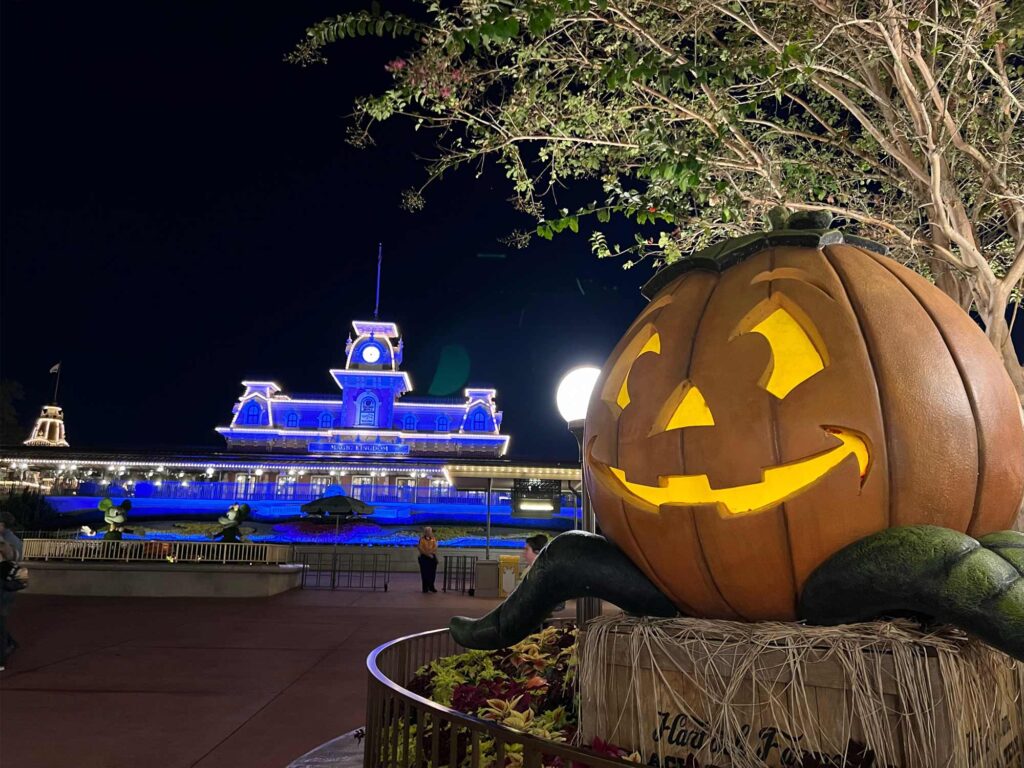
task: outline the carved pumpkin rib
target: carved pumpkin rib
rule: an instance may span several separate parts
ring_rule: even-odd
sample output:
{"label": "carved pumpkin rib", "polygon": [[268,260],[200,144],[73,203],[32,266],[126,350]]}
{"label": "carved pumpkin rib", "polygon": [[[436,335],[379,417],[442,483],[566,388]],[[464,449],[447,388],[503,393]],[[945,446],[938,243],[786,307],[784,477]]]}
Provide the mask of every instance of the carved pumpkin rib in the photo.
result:
{"label": "carved pumpkin rib", "polygon": [[787,500],[785,509],[791,537],[792,565],[798,594],[807,578],[830,554],[889,525],[888,464],[883,417],[873,365],[856,313],[835,270],[819,249],[785,248],[776,253],[776,272],[781,264],[805,271],[814,278],[814,283],[781,282],[777,289],[795,305],[804,309],[829,347],[829,363],[818,381],[809,381],[777,405],[781,455],[786,459],[809,455],[831,444],[806,426],[823,424],[842,425],[865,436],[870,446],[869,474],[862,479],[857,493],[856,465],[841,467],[820,479],[818,488]]}
{"label": "carved pumpkin rib", "polygon": [[974,415],[978,446],[978,484],[973,512],[966,532],[974,538],[1011,527],[1024,495],[1024,423],[1005,418],[1005,414],[1013,412],[1018,400],[1012,384],[996,357],[976,354],[977,346],[989,343],[980,328],[954,302],[918,276],[887,258],[872,254],[872,258],[896,277],[916,299],[935,324],[959,373]]}
{"label": "carved pumpkin rib", "polygon": [[[686,437],[684,467],[691,473],[706,474],[712,487],[735,487],[762,480],[762,468],[774,466],[777,455],[773,442],[771,399],[759,379],[772,360],[771,347],[760,334],[732,335],[749,311],[768,299],[769,284],[752,282],[755,276],[771,270],[770,249],[764,249],[725,271],[720,278],[718,290],[708,303],[692,348],[691,373],[707,396],[717,424],[712,428],[691,430]],[[795,616],[795,585],[793,581],[792,561],[782,505],[777,504],[756,514],[725,517],[715,504],[692,507],[702,550],[715,583],[730,606],[746,620],[763,620]]]}
{"label": "carved pumpkin rib", "polygon": [[[958,371],[935,324],[910,291],[892,273],[857,249],[847,245],[826,246],[825,252],[841,277],[864,328],[865,340],[872,354],[885,418],[890,474],[891,525],[939,525],[965,532],[971,516],[977,485],[977,434],[972,409]],[[895,317],[901,322],[899,333],[893,333],[892,324]],[[950,450],[958,452],[956,460],[950,461]]]}
{"label": "carved pumpkin rib", "polygon": [[[832,260],[829,249],[825,247],[822,251],[825,261],[834,273],[842,288],[845,299],[853,308],[853,314],[858,326],[870,369],[870,374],[874,380],[878,382],[877,370],[878,366],[864,326],[864,321],[860,313],[862,309],[855,303],[846,279],[843,274]],[[880,385],[876,385],[878,402],[882,425],[882,430],[885,446],[887,488],[885,508],[887,512],[888,527],[893,527],[893,489],[896,473],[889,458],[892,454],[891,436],[888,422],[889,418],[886,410],[885,395]]]}
{"label": "carved pumpkin rib", "polygon": [[[792,581],[794,586],[792,612],[796,615],[800,580],[793,554],[794,550],[794,542],[789,510],[784,500],[780,506],[781,516],[787,548],[787,559],[790,565]],[[779,465],[782,461],[782,452],[780,442],[779,403],[772,397],[769,401],[773,453],[774,457],[773,465]],[[776,257],[776,248],[770,248],[769,253],[769,273],[774,272],[777,266]],[[767,280],[768,298],[771,299],[775,288],[775,280]]]}
{"label": "carved pumpkin rib", "polygon": [[[591,469],[589,477],[595,508],[600,510],[600,521],[602,532],[615,542],[680,609],[692,615],[699,615],[701,611],[692,607],[670,584],[660,577],[658,569],[652,566],[630,524],[628,511],[623,500]],[[610,359],[635,358],[635,354],[630,354],[629,349],[643,345],[636,337],[636,333],[645,332],[645,342],[650,335],[645,329],[653,333],[666,307],[672,305],[673,295],[667,294],[656,299],[638,316],[613,352]],[[610,402],[609,393],[620,388],[619,376],[628,377],[630,368],[623,374],[612,367],[604,378],[596,384],[588,412],[588,431],[593,426],[589,414],[594,412],[595,404],[592,400],[604,401],[596,404],[604,418],[608,417],[608,412],[619,407]],[[616,436],[614,452],[606,458],[618,465],[620,461],[618,448],[621,436],[621,412],[614,419]],[[588,437],[587,441],[588,451],[593,448],[593,440]]]}
{"label": "carved pumpkin rib", "polygon": [[[700,533],[700,527],[697,521],[696,514],[689,514],[688,520],[697,543],[696,549],[700,554],[699,567],[705,576],[706,580],[713,588],[718,598],[728,608],[729,614],[723,614],[721,618],[739,618],[742,614],[727,598],[716,578],[705,553],[703,540]],[[685,379],[691,380],[693,374],[692,367],[695,348],[699,339],[706,314],[714,294],[721,285],[722,280],[720,275],[713,288],[709,293],[699,314],[695,330],[690,343],[685,367],[683,369]],[[687,473],[685,442],[686,430],[679,430],[679,456],[682,472]]]}
{"label": "carved pumpkin rib", "polygon": [[[690,610],[697,615],[711,615],[723,618],[739,618],[740,614],[728,603],[714,579],[699,539],[691,510],[687,509],[678,515],[652,507],[639,500],[622,499],[619,508],[622,512],[621,528],[629,540],[619,545],[627,548],[636,563],[684,610]],[[676,344],[683,339],[688,340],[685,369],[673,376],[687,375],[692,357],[693,341],[697,335],[706,310],[721,281],[717,274],[704,270],[697,270],[685,274],[672,291],[673,301],[657,313],[648,315],[646,321],[657,328],[667,342],[657,363],[677,371],[666,358],[672,357]],[[673,541],[666,529],[677,525],[688,526],[692,532],[677,539],[684,549],[653,548],[650,541]],[[625,418],[619,417],[616,432],[619,449],[631,454],[632,444],[624,426]],[[682,441],[684,430],[678,430],[676,437],[679,442],[675,455],[682,461]],[[638,400],[630,406],[642,408],[650,404]],[[620,452],[617,457],[621,466],[629,460]],[[646,430],[642,432],[644,446],[650,446]],[[631,339],[622,349],[628,349],[636,343]],[[695,293],[686,302],[680,295]],[[664,574],[671,574],[673,578],[659,578]]]}
{"label": "carved pumpkin rib", "polygon": [[[969,383],[969,379],[965,374],[960,360],[953,350],[946,332],[941,323],[936,320],[935,313],[923,302],[921,298],[905,280],[901,279],[899,274],[877,259],[874,260],[893,275],[921,307],[931,320],[935,327],[946,348],[947,353],[955,366],[972,414],[977,444],[977,455],[978,477],[983,477],[984,457],[984,444],[980,429],[977,407]],[[965,530],[970,530],[979,513],[981,497],[980,488],[976,486],[971,515]]]}

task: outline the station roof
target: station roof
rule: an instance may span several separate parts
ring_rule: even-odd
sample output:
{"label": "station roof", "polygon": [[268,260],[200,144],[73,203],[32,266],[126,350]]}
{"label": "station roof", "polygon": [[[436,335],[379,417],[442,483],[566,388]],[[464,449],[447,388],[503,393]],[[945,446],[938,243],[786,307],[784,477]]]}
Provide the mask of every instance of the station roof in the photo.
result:
{"label": "station roof", "polygon": [[579,465],[563,464],[550,464],[534,462],[510,462],[449,463],[444,466],[444,473],[449,482],[458,490],[481,490],[490,488],[494,490],[510,489],[516,479],[557,480],[568,486],[580,484],[582,474]]}

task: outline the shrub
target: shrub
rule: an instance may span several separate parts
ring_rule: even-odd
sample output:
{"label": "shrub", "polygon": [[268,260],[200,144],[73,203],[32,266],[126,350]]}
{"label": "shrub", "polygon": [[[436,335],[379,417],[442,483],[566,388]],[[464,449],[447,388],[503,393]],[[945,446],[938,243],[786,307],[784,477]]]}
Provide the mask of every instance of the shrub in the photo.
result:
{"label": "shrub", "polygon": [[19,491],[12,490],[7,494],[0,497],[0,512],[6,525],[11,529],[30,530],[42,530],[56,526],[57,518],[56,512],[41,493],[26,489]]}

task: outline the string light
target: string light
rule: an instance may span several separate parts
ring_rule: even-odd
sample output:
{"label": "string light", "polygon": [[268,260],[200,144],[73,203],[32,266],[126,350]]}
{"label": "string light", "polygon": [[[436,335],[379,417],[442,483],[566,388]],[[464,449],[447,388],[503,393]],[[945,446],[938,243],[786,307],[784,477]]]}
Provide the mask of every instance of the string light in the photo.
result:
{"label": "string light", "polygon": [[424,432],[412,433],[395,430],[369,430],[356,428],[339,430],[323,430],[250,427],[216,427],[215,431],[226,436],[237,433],[256,435],[272,435],[282,437],[344,437],[351,435],[359,437],[368,436],[394,437],[412,441],[425,441],[451,440],[488,441],[498,443],[508,443],[510,435],[489,434]]}
{"label": "string light", "polygon": [[[497,391],[492,388],[468,387],[463,390],[465,403],[403,402],[399,396],[413,388],[409,374],[396,368],[402,348],[399,329],[395,323],[356,320],[351,323],[357,338],[349,337],[346,347],[346,369],[330,369],[329,373],[343,392],[350,386],[363,388],[359,378],[369,377],[381,381],[401,379],[399,383],[374,388],[389,391],[395,396],[392,406],[394,425],[413,425],[408,431],[396,428],[373,430],[345,427],[334,429],[333,425],[343,418],[344,399],[330,398],[318,399],[292,398],[284,393],[276,382],[243,380],[244,392],[232,409],[233,413],[229,426],[215,428],[229,443],[281,438],[293,442],[306,438],[319,438],[307,445],[308,452],[358,452],[353,450],[325,448],[328,443],[336,445],[355,436],[355,442],[360,442],[362,436],[393,437],[402,444],[411,444],[409,449],[381,449],[381,453],[403,453],[415,447],[425,450],[439,450],[438,443],[463,443],[492,450],[498,456],[505,456],[511,438],[499,434],[502,416],[494,401]],[[386,346],[390,370],[352,368],[353,357],[367,342]],[[281,427],[277,406],[286,404],[288,409],[286,419],[294,417],[297,423],[315,420],[322,425],[330,418],[331,428]],[[439,411],[440,415],[434,418],[440,430],[433,432],[415,431],[416,416],[429,411]],[[485,430],[466,430],[470,420],[477,421],[475,410],[481,407],[490,419],[483,422]],[[246,425],[251,409],[245,406],[255,400],[261,401],[258,424]],[[397,350],[390,339],[399,339]]]}

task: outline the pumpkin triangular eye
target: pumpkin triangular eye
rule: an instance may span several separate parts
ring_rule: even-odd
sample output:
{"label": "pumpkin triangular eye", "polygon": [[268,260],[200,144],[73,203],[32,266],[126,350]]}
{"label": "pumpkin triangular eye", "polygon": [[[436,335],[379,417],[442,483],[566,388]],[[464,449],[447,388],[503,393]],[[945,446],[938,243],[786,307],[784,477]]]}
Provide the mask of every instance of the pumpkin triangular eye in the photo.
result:
{"label": "pumpkin triangular eye", "polygon": [[698,387],[687,381],[680,385],[666,403],[651,433],[652,435],[659,432],[698,426],[714,426],[714,421],[712,413],[703,395]]}
{"label": "pumpkin triangular eye", "polygon": [[777,296],[765,301],[743,319],[731,338],[746,333],[755,333],[764,337],[772,350],[769,363],[758,384],[781,401],[796,387],[823,370],[827,364],[824,354],[824,346],[820,341],[820,337],[812,322],[801,313],[789,311],[778,303],[781,298]]}
{"label": "pumpkin triangular eye", "polygon": [[[638,352],[634,361],[647,352],[652,352],[655,354],[661,354],[660,336],[656,331]],[[624,377],[615,401],[622,410],[626,408],[631,401],[628,389],[629,370]]]}

